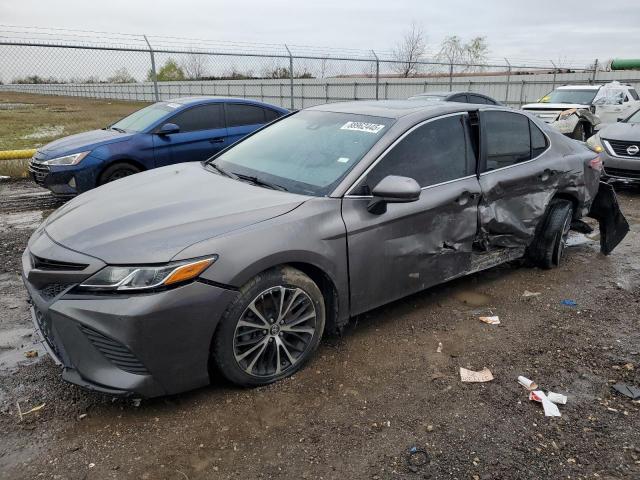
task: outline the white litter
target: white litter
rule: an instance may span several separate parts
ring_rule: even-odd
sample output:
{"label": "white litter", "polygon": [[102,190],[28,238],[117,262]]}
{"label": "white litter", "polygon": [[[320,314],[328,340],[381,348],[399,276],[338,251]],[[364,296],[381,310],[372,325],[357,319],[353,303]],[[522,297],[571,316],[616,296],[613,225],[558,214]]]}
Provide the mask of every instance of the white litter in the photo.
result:
{"label": "white litter", "polygon": [[552,402],[556,404],[566,405],[567,401],[567,397],[565,395],[548,391],[546,397]]}
{"label": "white litter", "polygon": [[494,378],[490,370],[487,367],[480,371],[474,371],[470,370],[460,367],[460,373],[461,381],[464,382],[481,383],[490,381],[494,379]]}
{"label": "white litter", "polygon": [[546,416],[556,417],[560,417],[561,414],[556,404],[549,400],[543,391],[538,390],[530,392],[529,397],[530,400],[542,403],[543,409]]}
{"label": "white litter", "polygon": [[535,382],[523,376],[519,376],[517,380],[523,386],[529,390],[535,390],[539,387],[538,386]]}
{"label": "white litter", "polygon": [[496,325],[500,324],[500,321],[498,316],[482,316],[478,318],[480,319],[479,320],[485,323],[492,325]]}

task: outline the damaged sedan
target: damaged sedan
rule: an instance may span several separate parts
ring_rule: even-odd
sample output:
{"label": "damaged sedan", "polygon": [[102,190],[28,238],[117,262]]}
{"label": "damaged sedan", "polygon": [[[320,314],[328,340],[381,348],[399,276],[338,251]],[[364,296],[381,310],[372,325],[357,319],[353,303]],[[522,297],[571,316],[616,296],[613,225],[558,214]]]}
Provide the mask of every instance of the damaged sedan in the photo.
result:
{"label": "damaged sedan", "polygon": [[412,101],[365,101],[316,106],[287,115],[205,162],[173,165],[122,179],[81,195],[55,212],[34,232],[22,257],[23,276],[31,299],[34,322],[51,356],[62,366],[64,380],[105,393],[149,397],[176,393],[208,384],[217,372],[240,386],[264,385],[295,373],[312,355],[325,331],[339,331],[354,316],[426,288],[524,256],[544,269],[560,265],[569,229],[587,214],[600,220],[602,252],[609,253],[627,233],[628,226],[610,186],[599,182],[602,164],[598,153],[557,133],[535,117],[505,107],[443,102],[428,104]]}

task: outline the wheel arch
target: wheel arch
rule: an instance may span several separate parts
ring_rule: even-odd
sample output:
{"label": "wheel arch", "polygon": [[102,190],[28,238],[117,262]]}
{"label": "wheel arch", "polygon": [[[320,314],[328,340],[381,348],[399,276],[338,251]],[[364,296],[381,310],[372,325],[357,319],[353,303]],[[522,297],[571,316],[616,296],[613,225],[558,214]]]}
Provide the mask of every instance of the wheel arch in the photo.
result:
{"label": "wheel arch", "polygon": [[112,166],[119,163],[132,165],[140,170],[140,172],[147,170],[147,167],[141,162],[137,160],[133,159],[129,157],[112,159],[111,159],[103,164],[100,169],[96,177],[96,182],[98,185],[102,181],[102,177],[105,171]]}

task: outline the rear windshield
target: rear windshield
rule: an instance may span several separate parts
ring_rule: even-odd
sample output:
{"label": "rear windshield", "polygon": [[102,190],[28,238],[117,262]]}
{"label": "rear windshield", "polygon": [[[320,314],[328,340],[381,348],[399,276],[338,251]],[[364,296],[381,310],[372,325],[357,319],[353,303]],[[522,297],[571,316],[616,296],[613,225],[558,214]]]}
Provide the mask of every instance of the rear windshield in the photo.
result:
{"label": "rear windshield", "polygon": [[423,101],[428,103],[445,101],[446,95],[417,95],[419,96],[414,96],[409,98],[409,100],[418,100]]}
{"label": "rear windshield", "polygon": [[540,103],[560,103],[575,104],[590,105],[595,97],[597,90],[577,89],[557,89],[540,98]]}
{"label": "rear windshield", "polygon": [[162,102],[153,104],[135,112],[113,124],[110,128],[120,129],[129,132],[140,132],[146,130],[167,114],[174,111],[182,105],[171,103]]}
{"label": "rear windshield", "polygon": [[301,111],[269,126],[231,148],[213,160],[216,165],[231,173],[255,177],[260,180],[276,184],[293,192],[307,195],[324,196],[331,192],[339,182],[385,134],[394,120],[390,118],[320,111]]}

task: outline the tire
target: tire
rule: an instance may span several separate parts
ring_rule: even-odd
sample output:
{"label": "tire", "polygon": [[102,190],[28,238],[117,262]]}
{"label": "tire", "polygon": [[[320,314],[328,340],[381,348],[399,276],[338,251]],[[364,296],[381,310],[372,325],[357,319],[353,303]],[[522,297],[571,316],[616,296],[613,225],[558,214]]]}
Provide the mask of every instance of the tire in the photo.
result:
{"label": "tire", "polygon": [[104,170],[100,176],[99,181],[99,186],[125,177],[136,173],[140,173],[141,169],[132,164],[123,162],[119,162],[111,165]]}
{"label": "tire", "polygon": [[587,140],[587,131],[584,123],[583,122],[579,122],[574,129],[571,135],[571,138],[584,142]]}
{"label": "tire", "polygon": [[318,286],[304,273],[294,268],[285,266],[270,270],[257,275],[240,289],[240,294],[223,314],[212,343],[211,359],[218,372],[231,382],[241,386],[257,386],[269,384],[297,372],[312,355],[318,346],[324,330],[326,314],[324,298]]}
{"label": "tire", "polygon": [[537,232],[533,242],[529,248],[529,258],[538,266],[545,269],[551,269],[559,266],[562,260],[573,216],[573,204],[567,200],[557,199],[552,201],[541,228]]}

